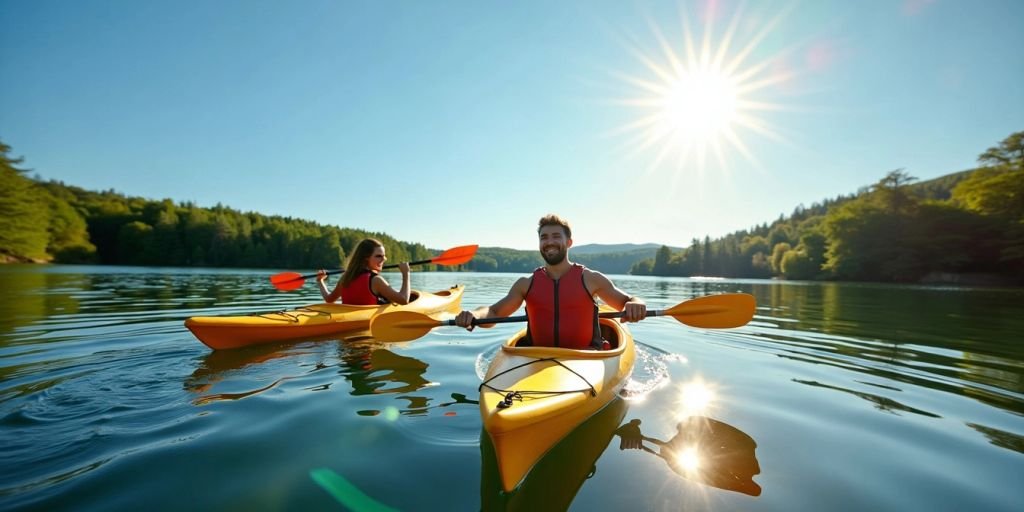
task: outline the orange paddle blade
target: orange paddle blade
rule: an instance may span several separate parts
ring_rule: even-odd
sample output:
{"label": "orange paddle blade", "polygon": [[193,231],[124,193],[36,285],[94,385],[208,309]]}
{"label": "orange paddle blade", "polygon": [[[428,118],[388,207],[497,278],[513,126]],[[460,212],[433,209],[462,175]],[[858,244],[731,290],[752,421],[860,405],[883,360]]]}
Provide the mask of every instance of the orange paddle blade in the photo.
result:
{"label": "orange paddle blade", "polygon": [[293,272],[284,272],[271,276],[270,280],[273,286],[279,290],[285,291],[289,291],[297,289],[303,286],[305,282],[305,277],[299,273]]}
{"label": "orange paddle blade", "polygon": [[372,318],[370,324],[371,335],[378,341],[391,342],[409,341],[420,338],[428,333],[435,327],[446,324],[446,322],[434,319],[425,314],[412,311],[394,311],[396,312],[382,313]]}
{"label": "orange paddle blade", "polygon": [[452,248],[431,259],[431,263],[442,265],[459,265],[469,262],[475,255],[479,245],[467,245]]}
{"label": "orange paddle blade", "polygon": [[704,328],[726,328],[739,327],[748,323],[753,317],[757,303],[753,295],[742,293],[731,293],[700,297],[683,302],[660,313],[666,316],[672,316],[678,321],[687,325]]}

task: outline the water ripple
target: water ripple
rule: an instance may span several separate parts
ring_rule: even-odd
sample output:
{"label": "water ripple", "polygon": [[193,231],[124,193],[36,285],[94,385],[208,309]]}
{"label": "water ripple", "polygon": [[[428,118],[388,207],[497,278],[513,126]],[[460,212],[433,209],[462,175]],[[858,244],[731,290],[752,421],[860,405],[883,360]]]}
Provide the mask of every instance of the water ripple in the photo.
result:
{"label": "water ripple", "polygon": [[[281,294],[267,285],[268,271],[17,266],[0,268],[0,310],[0,486],[0,508],[127,510],[149,502],[168,509],[275,508],[322,508],[337,504],[309,492],[309,468],[332,467],[382,496],[395,487],[436,509],[457,493],[463,505],[481,499],[479,488],[436,484],[436,460],[445,461],[444,483],[480,479],[480,426],[476,390],[500,343],[516,329],[438,329],[414,343],[386,345],[355,336],[339,336],[214,353],[201,344],[181,324],[189,316],[268,312],[318,302],[315,289]],[[1024,448],[1024,359],[1018,337],[1024,330],[1024,294],[1014,291],[956,290],[827,283],[802,284],[759,281],[704,281],[616,276],[616,283],[661,308],[707,293],[748,291],[759,299],[756,320],[742,329],[707,332],[658,317],[630,326],[638,340],[636,365],[625,389],[631,413],[655,436],[675,433],[685,384],[700,377],[719,393],[711,411],[757,440],[763,497],[738,502],[687,483],[647,453],[607,450],[596,464],[603,469],[579,491],[583,504],[620,504],[622,509],[657,509],[662,496],[696,494],[725,509],[917,509],[950,508],[1010,509],[1024,499],[1017,481]],[[413,273],[413,287],[440,290],[458,281],[470,284],[464,307],[486,305],[503,296],[517,275]],[[622,471],[634,478],[601,480]],[[151,478],[153,467],[168,478]]]}

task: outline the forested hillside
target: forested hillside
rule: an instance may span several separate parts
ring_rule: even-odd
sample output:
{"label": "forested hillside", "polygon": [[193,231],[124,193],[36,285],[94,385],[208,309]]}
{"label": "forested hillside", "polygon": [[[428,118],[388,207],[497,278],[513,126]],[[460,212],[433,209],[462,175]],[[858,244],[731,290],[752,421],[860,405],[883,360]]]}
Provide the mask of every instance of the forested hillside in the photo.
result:
{"label": "forested hillside", "polygon": [[[16,166],[22,162],[9,156],[10,148],[4,144],[0,149],[0,164],[3,168],[3,186],[0,192],[0,257],[7,261],[149,265],[287,268],[335,268],[343,265],[344,251],[368,235],[384,241],[391,261],[427,260],[433,253],[421,244],[396,241],[387,234],[317,224],[299,219],[267,216],[251,212],[245,213],[222,206],[203,208],[190,203],[174,203],[171,199],[155,200],[125,196],[112,190],[96,192],[58,182],[34,180]],[[608,273],[627,273],[636,262],[654,255],[658,245],[621,244],[613,246],[585,246],[573,259]],[[459,268],[473,271],[526,273],[543,264],[537,250],[524,251],[502,248],[482,247],[473,260]]]}
{"label": "forested hillside", "polygon": [[851,196],[842,196],[806,207],[798,207],[791,216],[717,239],[694,240],[690,247],[678,252],[663,247],[655,257],[637,263],[630,271],[635,274],[674,276],[713,276],[762,278],[815,279],[914,282],[924,279],[955,279],[957,275],[983,275],[1001,282],[1024,283],[1024,132],[1017,132],[978,156],[982,167],[915,184],[915,178],[900,170],[892,171],[869,188]]}
{"label": "forested hillside", "polygon": [[95,192],[53,181],[43,182],[30,179],[17,166],[21,160],[9,158],[10,148],[0,142],[0,169],[3,175],[0,190],[0,257],[7,261],[115,264],[276,268],[337,268],[343,266],[345,249],[352,249],[361,238],[371,236],[382,240],[392,261],[424,260],[436,255],[421,244],[398,241],[385,234],[319,224],[299,219],[242,212],[223,206],[204,208],[188,203],[127,197],[114,191]]}

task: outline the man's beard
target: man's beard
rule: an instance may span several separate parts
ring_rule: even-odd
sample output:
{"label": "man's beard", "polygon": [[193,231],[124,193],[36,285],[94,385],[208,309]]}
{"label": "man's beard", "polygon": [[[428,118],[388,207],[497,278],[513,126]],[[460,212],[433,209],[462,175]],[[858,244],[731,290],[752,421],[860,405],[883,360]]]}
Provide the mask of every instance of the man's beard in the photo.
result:
{"label": "man's beard", "polygon": [[560,248],[556,248],[554,254],[549,255],[547,251],[542,251],[541,254],[546,263],[550,265],[556,265],[560,263],[565,259],[566,255],[566,251]]}

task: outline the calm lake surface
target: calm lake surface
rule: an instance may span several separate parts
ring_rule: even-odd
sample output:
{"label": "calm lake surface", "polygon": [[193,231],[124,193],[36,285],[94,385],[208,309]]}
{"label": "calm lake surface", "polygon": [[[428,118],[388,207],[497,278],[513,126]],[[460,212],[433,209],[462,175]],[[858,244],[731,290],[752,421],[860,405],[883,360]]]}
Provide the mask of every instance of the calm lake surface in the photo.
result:
{"label": "calm lake surface", "polygon": [[[213,353],[182,326],[186,317],[271,311],[320,302],[312,282],[296,292],[280,293],[268,284],[269,271],[160,268],[0,265],[0,510],[478,510],[482,509],[663,510],[1022,510],[1024,494],[1024,290],[613,276],[617,284],[660,310],[701,295],[740,291],[757,296],[757,316],[747,327],[721,331],[695,329],[664,317],[629,325],[638,343],[638,362],[625,396],[579,429],[540,463],[517,494],[501,495],[475,400],[482,373],[500,342],[522,326],[514,323],[473,331],[443,327],[414,342],[386,345],[349,335]],[[503,296],[518,274],[412,273],[413,289],[436,290],[467,284],[463,307],[484,306]],[[688,450],[694,441],[717,449]]]}

